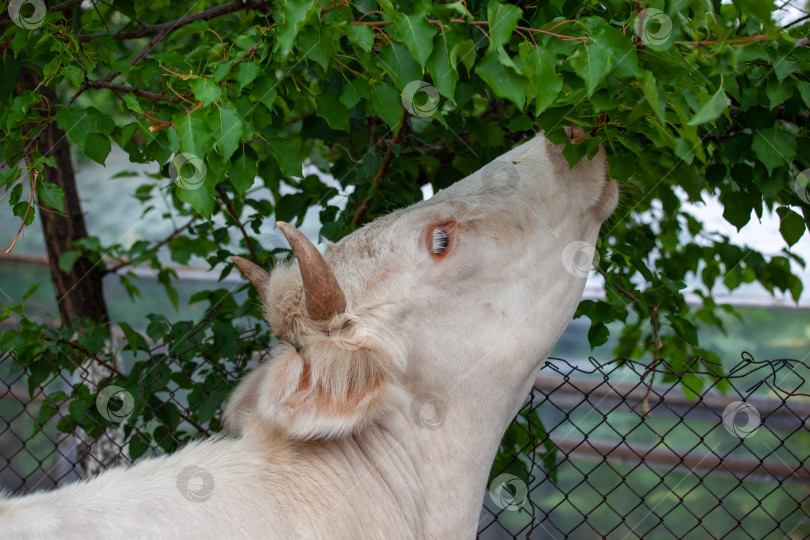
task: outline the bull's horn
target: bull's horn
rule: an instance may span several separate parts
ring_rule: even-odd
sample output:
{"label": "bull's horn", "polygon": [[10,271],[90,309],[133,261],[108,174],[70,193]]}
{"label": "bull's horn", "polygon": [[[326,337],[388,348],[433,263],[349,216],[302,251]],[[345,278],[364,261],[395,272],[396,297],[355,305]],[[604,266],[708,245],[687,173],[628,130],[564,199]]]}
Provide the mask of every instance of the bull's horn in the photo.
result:
{"label": "bull's horn", "polygon": [[311,318],[320,321],[330,320],[334,315],[344,312],[346,303],[344,294],[322,255],[317,249],[299,230],[285,222],[279,221],[275,224],[287,239],[298,261],[304,287],[306,307]]}
{"label": "bull's horn", "polygon": [[247,259],[237,256],[232,256],[231,259],[256,290],[263,302],[267,303],[268,299],[266,296],[266,285],[270,275],[260,267]]}

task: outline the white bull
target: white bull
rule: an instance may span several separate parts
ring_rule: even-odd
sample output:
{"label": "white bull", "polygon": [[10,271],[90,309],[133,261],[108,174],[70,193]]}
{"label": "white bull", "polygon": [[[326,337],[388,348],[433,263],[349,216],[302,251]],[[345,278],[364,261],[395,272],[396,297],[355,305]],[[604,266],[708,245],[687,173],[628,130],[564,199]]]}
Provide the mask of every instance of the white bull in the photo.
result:
{"label": "white bull", "polygon": [[264,538],[429,539],[474,538],[488,475],[500,438],[524,400],[542,362],[569,321],[581,297],[586,273],[573,267],[579,246],[595,244],[600,225],[614,210],[619,193],[615,182],[607,180],[603,151],[570,170],[558,148],[539,135],[430,199],[382,218],[329,246],[324,257],[292,226],[278,223],[296,253],[298,263],[278,267],[271,276],[245,259],[233,258],[260,294],[267,322],[282,342],[273,350],[271,360],[248,375],[234,392],[224,415],[229,435],[190,444],[172,455],[144,460],[59,489],[0,501],[0,538],[164,538]]}

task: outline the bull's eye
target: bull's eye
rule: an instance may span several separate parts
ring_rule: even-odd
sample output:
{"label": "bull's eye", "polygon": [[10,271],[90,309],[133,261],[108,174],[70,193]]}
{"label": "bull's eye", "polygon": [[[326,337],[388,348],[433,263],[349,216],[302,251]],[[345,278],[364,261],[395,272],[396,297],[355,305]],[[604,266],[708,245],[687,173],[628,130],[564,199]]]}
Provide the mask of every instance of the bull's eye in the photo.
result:
{"label": "bull's eye", "polygon": [[444,253],[448,246],[448,236],[446,232],[440,227],[436,227],[433,231],[432,236],[432,247],[431,249],[432,253],[436,255]]}

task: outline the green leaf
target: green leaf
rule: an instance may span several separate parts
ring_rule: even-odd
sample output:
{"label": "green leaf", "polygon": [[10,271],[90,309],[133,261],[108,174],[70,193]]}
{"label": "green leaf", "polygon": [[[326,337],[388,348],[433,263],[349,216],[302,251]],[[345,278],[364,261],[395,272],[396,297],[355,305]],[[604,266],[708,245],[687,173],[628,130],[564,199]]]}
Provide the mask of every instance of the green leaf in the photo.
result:
{"label": "green leaf", "polygon": [[510,100],[522,110],[526,97],[528,85],[528,80],[523,76],[518,74],[511,68],[503,66],[495,52],[489,51],[477,65],[475,71],[489,86],[496,96]]}
{"label": "green leaf", "polygon": [[726,109],[730,105],[730,101],[724,91],[722,87],[696,112],[694,117],[688,123],[689,126],[695,126],[713,121],[719,117]]}
{"label": "green leaf", "polygon": [[723,216],[727,221],[736,227],[738,231],[749,222],[753,208],[754,208],[751,196],[744,192],[732,192],[720,198],[724,207]]}
{"label": "green leaf", "polygon": [[799,64],[793,61],[787,59],[781,56],[774,64],[774,71],[779,81],[783,80],[790,75],[795,71],[799,70]]}
{"label": "green leaf", "polygon": [[218,107],[212,108],[207,115],[208,124],[210,127],[212,136],[214,137],[214,147],[222,156],[225,161],[229,160],[238,147],[244,128],[242,121],[231,102],[227,102]]}
{"label": "green leaf", "polygon": [[301,177],[302,173],[302,162],[299,151],[295,140],[287,137],[281,138],[274,137],[267,139],[268,149],[272,152],[279,164],[283,175],[288,177],[293,176]]}
{"label": "green leaf", "polygon": [[[305,50],[306,56],[319,64],[325,71],[330,69],[331,57],[335,50],[334,41],[337,36],[334,28],[328,26],[310,27],[304,27],[298,40],[304,43],[318,43],[317,47],[310,47]],[[366,26],[364,25],[350,25],[353,26]]]}
{"label": "green leaf", "polygon": [[22,168],[18,167],[11,167],[0,171],[0,187],[4,187],[7,188],[15,184],[15,183],[20,177],[22,172]]}
{"label": "green leaf", "polygon": [[416,60],[424,68],[427,61],[430,56],[433,49],[433,37],[438,31],[437,27],[429,22],[423,14],[409,16],[401,14],[394,19],[394,23],[397,33],[397,38],[403,42]]}
{"label": "green leaf", "polygon": [[65,131],[69,138],[83,148],[87,135],[95,132],[93,121],[86,113],[69,108],[62,108],[55,116],[58,127]]}
{"label": "green leaf", "polygon": [[611,50],[603,42],[594,40],[588,45],[580,49],[580,54],[571,59],[571,64],[575,71],[584,81],[588,96],[590,97],[603,78],[609,73],[613,65]]}
{"label": "green leaf", "polygon": [[75,263],[81,256],[82,252],[78,250],[69,250],[61,254],[59,258],[58,265],[61,271],[65,273],[70,273]]}
{"label": "green leaf", "polygon": [[490,0],[487,7],[487,11],[488,25],[490,40],[489,50],[493,51],[508,43],[515,28],[522,15],[522,10],[518,7],[513,5],[500,3],[498,0]]}
{"label": "green leaf", "polygon": [[374,41],[374,32],[369,26],[361,24],[357,24],[355,25],[349,25],[346,31],[346,35],[351,43],[358,45],[363,50],[367,52],[371,52]]}
{"label": "green leaf", "polygon": [[251,62],[243,62],[238,65],[234,73],[234,76],[239,85],[239,90],[240,92],[254,80],[258,76],[260,69],[258,64]]}
{"label": "green leaf", "polygon": [[411,82],[421,80],[423,71],[411,55],[406,46],[399,43],[393,43],[382,52],[379,57],[380,63],[389,74],[394,81],[397,88],[402,89]]}
{"label": "green leaf", "polygon": [[56,184],[48,182],[42,182],[37,184],[37,191],[39,202],[47,206],[60,213],[64,213],[64,194],[61,188]]}
{"label": "green leaf", "polygon": [[789,164],[796,153],[796,149],[797,145],[796,140],[791,134],[780,128],[766,128],[757,131],[754,135],[752,144],[752,148],[757,157],[766,167],[770,175],[775,169],[780,166]]}
{"label": "green leaf", "polygon": [[476,57],[476,51],[474,42],[470,39],[460,42],[456,47],[456,52],[466,69],[468,75],[470,75],[474,66]]}
{"label": "green leaf", "polygon": [[[292,49],[296,36],[306,23],[310,16],[317,11],[317,3],[313,0],[287,0],[280,4],[281,8],[275,18],[277,25],[275,31],[276,43],[275,48],[279,53],[282,59],[286,57]],[[311,46],[317,46],[317,44],[311,44]]]}
{"label": "green leaf", "polygon": [[763,23],[769,22],[771,19],[771,13],[774,8],[773,0],[732,0],[732,3],[744,14],[752,16]]}
{"label": "green leaf", "polygon": [[244,194],[253,184],[255,179],[258,174],[258,167],[254,159],[243,153],[234,161],[229,171],[231,182],[239,196],[241,198]]}
{"label": "green leaf", "polygon": [[337,130],[349,131],[349,111],[336,95],[330,92],[316,96],[317,114],[325,119],[331,128]]}
{"label": "green leaf", "polygon": [[803,81],[798,81],[796,85],[803,101],[807,107],[810,107],[810,83]]}
{"label": "green leaf", "polygon": [[769,107],[771,110],[794,95],[794,86],[792,80],[784,81],[782,82],[772,79],[768,81],[766,88],[766,92],[769,102]]}
{"label": "green leaf", "polygon": [[146,331],[147,335],[154,341],[159,341],[163,339],[170,330],[171,328],[165,316],[153,313],[147,315],[146,318],[150,321],[147,326]]}
{"label": "green leaf", "polygon": [[384,120],[391,130],[396,130],[399,126],[403,117],[403,108],[400,94],[397,90],[390,86],[385,84],[379,84],[371,86],[372,94],[372,105],[377,115]]}
{"label": "green leaf", "polygon": [[806,227],[802,216],[790,209],[783,206],[777,208],[777,212],[780,218],[780,233],[789,246],[793,246],[803,235]]}
{"label": "green leaf", "polygon": [[141,435],[135,435],[130,439],[128,447],[128,452],[131,459],[135,460],[144,455],[147,451],[151,450],[150,446],[145,442],[141,439]]}
{"label": "green leaf", "polygon": [[106,159],[111,150],[111,143],[108,136],[98,133],[92,133],[86,136],[84,143],[83,150],[86,155],[93,160],[102,165],[105,165]]}
{"label": "green leaf", "polygon": [[148,347],[146,342],[143,337],[139,334],[126,322],[119,322],[119,325],[124,334],[129,346],[132,351],[136,351],[140,348],[146,350]]}
{"label": "green leaf", "polygon": [[693,399],[702,393],[704,386],[704,381],[697,374],[690,372],[686,372],[681,375],[681,386],[684,392],[685,397],[689,400]]}
{"label": "green leaf", "polygon": [[649,104],[662,124],[664,123],[666,118],[665,109],[665,105],[659,94],[656,80],[652,72],[644,70],[640,79],[640,81],[642,90]]}
{"label": "green leaf", "polygon": [[527,97],[529,102],[535,98],[535,114],[538,115],[553,103],[558,96],[563,86],[563,77],[556,72],[554,55],[542,48],[530,45],[525,41],[519,47],[521,61],[525,75],[528,77]]}
{"label": "green leaf", "polygon": [[179,148],[181,152],[193,154],[203,160],[206,152],[205,146],[211,136],[211,130],[209,129],[205,120],[205,111],[199,110],[189,114],[182,111],[174,114],[172,121],[175,127],[179,142]]}
{"label": "green leaf", "polygon": [[191,81],[190,86],[197,100],[205,107],[218,100],[222,97],[222,91],[219,85],[211,79],[201,78],[196,78]]}
{"label": "green leaf", "polygon": [[675,330],[685,341],[691,345],[698,345],[698,336],[696,328],[687,320],[677,315],[672,314],[665,317],[669,320]]}
{"label": "green leaf", "polygon": [[182,201],[191,205],[200,215],[206,219],[210,218],[214,209],[214,197],[212,192],[213,186],[209,187],[204,184],[195,189],[188,189],[181,184],[178,184],[176,193],[178,198]]}
{"label": "green leaf", "polygon": [[433,83],[441,95],[450,100],[454,98],[455,87],[459,77],[457,69],[457,46],[459,39],[458,34],[449,30],[442,33],[438,33],[434,39],[434,44],[433,51],[427,63],[427,69],[431,76]]}
{"label": "green leaf", "polygon": [[303,193],[295,193],[282,196],[279,201],[276,207],[276,219],[287,222],[292,222],[297,218],[302,217],[306,213],[309,203],[308,199]]}
{"label": "green leaf", "polygon": [[30,297],[37,292],[38,289],[41,284],[41,282],[36,282],[32,284],[31,284],[27,290],[24,294],[22,300],[24,302]]}
{"label": "green leaf", "polygon": [[592,323],[587,335],[591,350],[606,343],[609,337],[609,330],[605,324],[600,322],[601,323]]}
{"label": "green leaf", "polygon": [[251,92],[250,99],[263,103],[268,110],[272,111],[277,95],[277,89],[278,84],[273,77],[266,76],[258,79],[255,83],[251,85]]}

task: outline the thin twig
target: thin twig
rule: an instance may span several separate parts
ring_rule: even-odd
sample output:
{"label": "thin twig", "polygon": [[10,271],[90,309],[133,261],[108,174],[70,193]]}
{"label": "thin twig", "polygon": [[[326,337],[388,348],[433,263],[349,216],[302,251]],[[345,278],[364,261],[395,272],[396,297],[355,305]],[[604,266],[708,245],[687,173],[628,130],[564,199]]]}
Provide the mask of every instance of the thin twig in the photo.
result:
{"label": "thin twig", "polygon": [[[628,291],[618,284],[614,283],[613,286],[619,293],[627,297],[635,303],[639,302],[637,297]],[[604,277],[606,281],[608,276],[604,270],[597,265],[594,269]]]}
{"label": "thin twig", "polygon": [[98,81],[88,81],[85,83],[89,88],[98,89],[107,89],[127,93],[131,93],[137,96],[154,101],[162,101],[172,103],[178,103],[185,98],[194,94],[188,91],[184,96],[172,97],[164,94],[160,94],[131,87],[121,84],[113,83],[100,80]]}
{"label": "thin twig", "polygon": [[[544,30],[521,26],[517,26],[516,29],[534,33],[538,33],[551,36],[564,41],[587,41],[587,37],[568,36],[552,32],[548,30]],[[482,26],[489,25],[489,21],[481,20],[469,20],[461,18],[456,18],[449,21],[451,23],[460,23],[473,25],[481,31],[488,38],[490,38]],[[375,27],[393,24],[393,21],[388,20],[378,21],[364,21],[358,20],[351,23],[353,25],[360,24]],[[432,24],[442,25],[442,21],[435,19],[427,19]],[[553,28],[555,28],[560,25],[571,21],[564,21]]]}
{"label": "thin twig", "polygon": [[117,40],[128,40],[157,35],[167,31],[171,32],[199,20],[207,21],[220,16],[247,9],[267,13],[269,8],[262,0],[248,0],[244,2],[237,0],[228,3],[219,5],[197,13],[192,14],[170,21],[153,25],[149,25],[141,29],[113,34],[101,33],[78,35],[79,40],[83,42],[102,37],[111,37]]}
{"label": "thin twig", "polygon": [[788,29],[793,26],[808,19],[810,19],[810,14],[807,14],[789,23],[782,28],[784,30]]}
{"label": "thin twig", "polygon": [[[151,247],[150,250],[156,250],[162,247],[178,236],[182,232],[189,228],[196,220],[198,216],[194,216],[183,226],[175,230],[168,236]],[[134,263],[130,260],[124,261],[104,269],[105,274],[115,273],[119,270]]]}
{"label": "thin twig", "polygon": [[320,12],[321,17],[322,16],[337,8],[341,6],[345,6],[348,7],[349,1],[350,0],[343,0],[343,1],[335,3],[332,5],[324,9]]}
{"label": "thin twig", "polygon": [[218,184],[215,188],[218,194],[218,198],[222,201],[230,215],[240,230],[246,242],[248,248],[254,260],[259,259],[254,249],[250,238],[246,230],[237,215],[230,201],[221,189]]}
{"label": "thin twig", "polygon": [[139,24],[144,27],[149,26],[149,25],[141,20],[137,16],[131,15],[125,12],[119,8],[115,6],[107,0],[99,0],[99,1],[121,14],[135,21]]}
{"label": "thin twig", "polygon": [[[646,378],[655,368],[661,359],[659,357],[659,350],[660,346],[658,332],[658,304],[651,307],[652,312],[653,334],[654,343],[653,344],[653,360],[645,370],[641,377],[642,384]],[[640,404],[644,404],[642,407],[642,413],[649,416],[649,405],[647,400],[651,391],[654,380],[654,374],[646,384],[647,389],[638,402],[630,406],[633,410]]]}
{"label": "thin twig", "polygon": [[675,41],[674,43],[678,45],[685,45],[698,47],[699,46],[716,44],[721,43],[730,43],[728,44],[755,42],[772,40],[771,36],[763,34],[759,34],[741,38],[728,40],[724,39],[711,40],[689,41]]}
{"label": "thin twig", "polygon": [[11,242],[4,251],[4,255],[8,255],[13,248],[16,242],[22,233],[26,223],[29,212],[33,205],[33,200],[36,189],[38,178],[38,170],[33,165],[30,155],[26,153],[25,156],[26,163],[32,176],[31,191],[27,205],[26,210],[19,228],[16,234]]}
{"label": "thin twig", "polygon": [[86,349],[71,341],[63,339],[59,339],[55,341],[51,340],[55,343],[63,343],[85,355],[86,358],[91,358],[96,362],[106,368],[119,377],[124,380],[128,380],[128,377],[120,371],[117,368]]}
{"label": "thin twig", "polygon": [[[377,185],[386,174],[393,158],[393,148],[400,136],[407,121],[407,112],[402,121],[396,134],[391,139],[388,146],[382,163],[375,177],[372,179],[371,186]],[[373,197],[372,196],[362,202],[358,208],[354,217],[351,223],[352,226],[357,226],[364,220],[370,207]]]}

